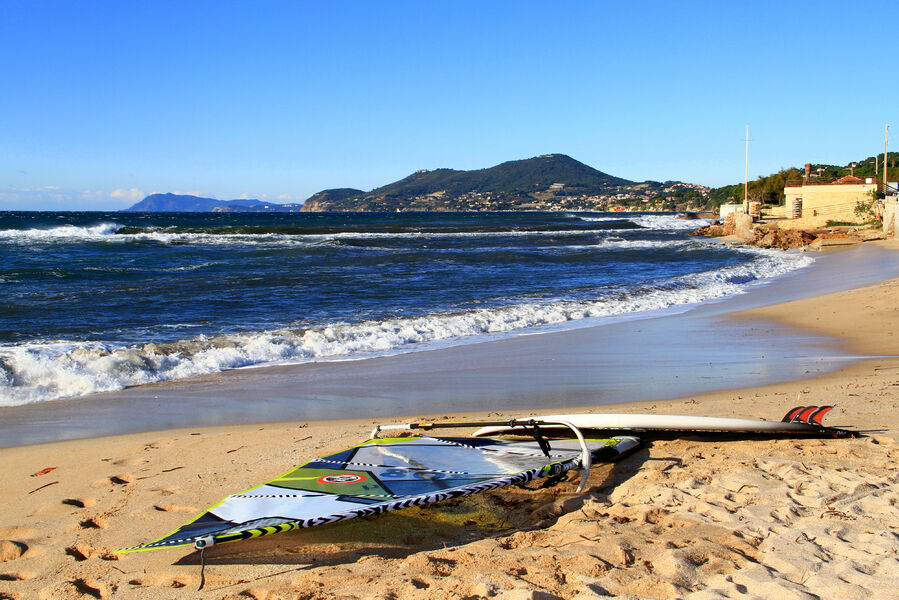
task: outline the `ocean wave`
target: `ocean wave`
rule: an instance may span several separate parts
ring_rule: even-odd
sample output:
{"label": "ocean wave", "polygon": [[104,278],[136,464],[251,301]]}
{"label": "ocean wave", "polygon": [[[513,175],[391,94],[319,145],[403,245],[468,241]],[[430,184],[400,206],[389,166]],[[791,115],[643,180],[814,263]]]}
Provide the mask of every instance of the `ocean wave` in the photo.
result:
{"label": "ocean wave", "polygon": [[676,214],[640,214],[618,213],[618,216],[579,216],[581,220],[592,222],[628,222],[645,229],[673,231],[679,231],[695,229],[709,224],[708,219],[685,219]]}
{"label": "ocean wave", "polygon": [[604,249],[648,249],[652,248],[661,249],[675,249],[691,247],[708,246],[708,241],[699,241],[687,239],[657,240],[646,240],[642,239],[630,240],[619,238],[612,237],[604,239],[599,245]]}
{"label": "ocean wave", "polygon": [[0,240],[22,243],[95,242],[126,243],[151,242],[166,245],[188,244],[218,246],[229,245],[262,246],[317,246],[362,240],[421,239],[483,239],[513,237],[535,237],[593,235],[607,231],[600,229],[570,229],[475,231],[447,232],[347,232],[300,234],[266,233],[251,234],[247,233],[205,233],[168,231],[164,228],[133,233],[121,233],[122,227],[113,222],[89,227],[64,226],[48,229],[8,230],[0,231]]}
{"label": "ocean wave", "polygon": [[[267,230],[230,232],[224,229],[220,231],[186,231],[170,227],[132,227],[113,222],[105,222],[86,226],[67,225],[45,228],[13,229],[0,230],[0,241],[19,243],[100,242],[154,242],[168,245],[181,243],[206,244],[311,244],[360,239],[421,239],[571,235],[596,233],[605,229],[573,229],[569,228],[525,229],[511,228],[465,231],[392,231],[376,232],[338,231],[321,233],[281,232]],[[630,214],[626,216],[592,216],[578,215],[577,219],[584,222],[629,224],[633,227],[657,230],[683,230],[694,229],[706,224],[706,219],[690,220],[678,219],[676,215]]]}
{"label": "ocean wave", "polygon": [[37,228],[0,230],[0,240],[24,242],[48,242],[71,241],[104,241],[112,238],[122,226],[116,223],[112,222],[86,226],[64,225],[45,229]]}
{"label": "ocean wave", "polygon": [[284,329],[186,339],[170,343],[153,343],[129,346],[97,342],[52,342],[0,346],[0,406],[10,406],[121,389],[131,386],[183,378],[247,366],[375,356],[428,348],[438,344],[452,344],[487,336],[501,336],[528,329],[560,326],[584,319],[632,315],[713,300],[743,292],[748,283],[784,274],[813,262],[805,255],[746,248],[739,251],[754,255],[746,264],[675,278],[638,289],[607,291],[590,300],[559,300],[551,302],[526,302],[507,306],[356,323],[346,322],[300,329]]}
{"label": "ocean wave", "polygon": [[642,215],[633,219],[636,224],[647,229],[662,230],[672,230],[679,231],[697,229],[710,223],[705,219],[686,219],[682,218],[678,215],[649,215]]}

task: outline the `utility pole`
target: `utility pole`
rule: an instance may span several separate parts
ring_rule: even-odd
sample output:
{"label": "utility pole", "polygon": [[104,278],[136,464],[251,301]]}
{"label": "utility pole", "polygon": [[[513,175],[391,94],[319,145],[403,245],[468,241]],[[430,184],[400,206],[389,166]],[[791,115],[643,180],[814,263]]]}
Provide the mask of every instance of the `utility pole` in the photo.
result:
{"label": "utility pole", "polygon": [[744,213],[749,215],[748,187],[748,166],[749,162],[748,158],[749,146],[749,126],[747,123],[746,128],[746,138],[745,143],[746,147],[745,154],[745,163],[744,186]]}
{"label": "utility pole", "polygon": [[883,162],[884,170],[883,180],[884,184],[884,189],[883,189],[885,196],[888,192],[888,139],[889,125],[886,125],[885,140],[884,163]]}

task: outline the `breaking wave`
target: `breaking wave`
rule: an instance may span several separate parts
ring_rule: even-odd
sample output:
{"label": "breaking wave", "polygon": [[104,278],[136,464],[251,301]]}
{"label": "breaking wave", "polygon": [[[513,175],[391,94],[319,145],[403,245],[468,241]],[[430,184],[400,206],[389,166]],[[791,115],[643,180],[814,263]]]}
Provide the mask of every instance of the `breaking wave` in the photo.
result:
{"label": "breaking wave", "polygon": [[629,215],[618,216],[578,216],[581,220],[592,222],[628,222],[645,229],[674,231],[694,230],[709,224],[708,219],[684,219],[675,214],[649,214]]}
{"label": "breaking wave", "polygon": [[0,230],[0,240],[14,242],[49,242],[72,241],[107,241],[123,226],[115,223],[101,223],[96,225],[86,226],[65,225],[49,228],[12,229]]}
{"label": "breaking wave", "polygon": [[590,216],[578,215],[576,219],[585,222],[620,224],[620,228],[603,229],[599,230],[554,228],[540,229],[503,229],[456,231],[342,231],[312,232],[281,227],[274,231],[270,228],[237,228],[215,228],[185,229],[174,227],[134,227],[108,222],[87,226],[65,225],[49,228],[10,229],[0,230],[0,241],[16,244],[44,244],[90,242],[126,243],[131,242],[153,242],[166,245],[175,244],[227,245],[238,244],[308,245],[344,240],[387,239],[421,239],[516,237],[588,234],[592,232],[624,230],[638,228],[662,231],[680,231],[694,229],[709,223],[704,219],[684,220],[673,214],[640,214],[623,216]]}
{"label": "breaking wave", "polygon": [[812,263],[812,259],[804,255],[746,248],[741,250],[754,258],[745,264],[684,276],[644,288],[601,292],[592,299],[532,302],[474,310],[435,313],[422,316],[359,322],[343,322],[304,328],[285,328],[263,331],[195,337],[174,342],[127,345],[99,342],[71,342],[61,341],[0,346],[0,406],[11,406],[120,389],[136,385],[177,379],[242,367],[336,359],[348,359],[393,354],[499,336],[507,336],[526,329],[553,328],[597,318],[620,316],[635,316],[672,307],[690,305],[742,293],[750,283],[784,274]]}

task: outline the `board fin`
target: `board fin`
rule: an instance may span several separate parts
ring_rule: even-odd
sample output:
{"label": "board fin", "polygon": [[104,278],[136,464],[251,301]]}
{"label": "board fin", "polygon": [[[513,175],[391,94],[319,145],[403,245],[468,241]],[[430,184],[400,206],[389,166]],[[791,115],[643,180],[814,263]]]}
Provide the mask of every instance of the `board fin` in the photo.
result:
{"label": "board fin", "polygon": [[799,406],[793,408],[787,412],[781,421],[784,422],[792,422],[796,415],[802,412],[806,407],[804,406]]}
{"label": "board fin", "polygon": [[815,425],[823,427],[823,417],[835,407],[828,405],[826,406],[802,406],[796,407],[787,412],[783,418],[782,422],[800,423],[810,425]]}
{"label": "board fin", "polygon": [[828,405],[824,406],[799,406],[792,409],[783,417],[782,422],[795,423],[816,427],[819,433],[832,436],[836,438],[847,437],[858,437],[859,432],[833,427],[823,426],[823,417],[835,407]]}
{"label": "board fin", "polygon": [[820,407],[810,415],[810,421],[815,424],[823,426],[823,418],[827,413],[833,409],[833,406],[823,406]]}

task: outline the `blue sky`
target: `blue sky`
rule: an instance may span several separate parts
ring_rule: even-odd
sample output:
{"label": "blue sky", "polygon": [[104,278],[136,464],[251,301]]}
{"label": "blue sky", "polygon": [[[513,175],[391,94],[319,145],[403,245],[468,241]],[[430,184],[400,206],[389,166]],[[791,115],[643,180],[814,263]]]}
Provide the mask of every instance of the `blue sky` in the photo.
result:
{"label": "blue sky", "polygon": [[527,2],[475,1],[431,2],[74,2],[1,0],[0,13],[0,209],[88,210],[124,208],[152,192],[190,193],[224,199],[251,197],[289,203],[330,187],[375,188],[422,168],[474,169],[547,153],[564,153],[605,172],[630,179],[680,180],[717,186],[743,179],[745,125],[750,125],[750,177],[809,162],[844,164],[883,151],[884,125],[893,123],[894,147],[899,148],[899,80],[895,71],[896,44],[883,37],[899,24],[899,2]]}

